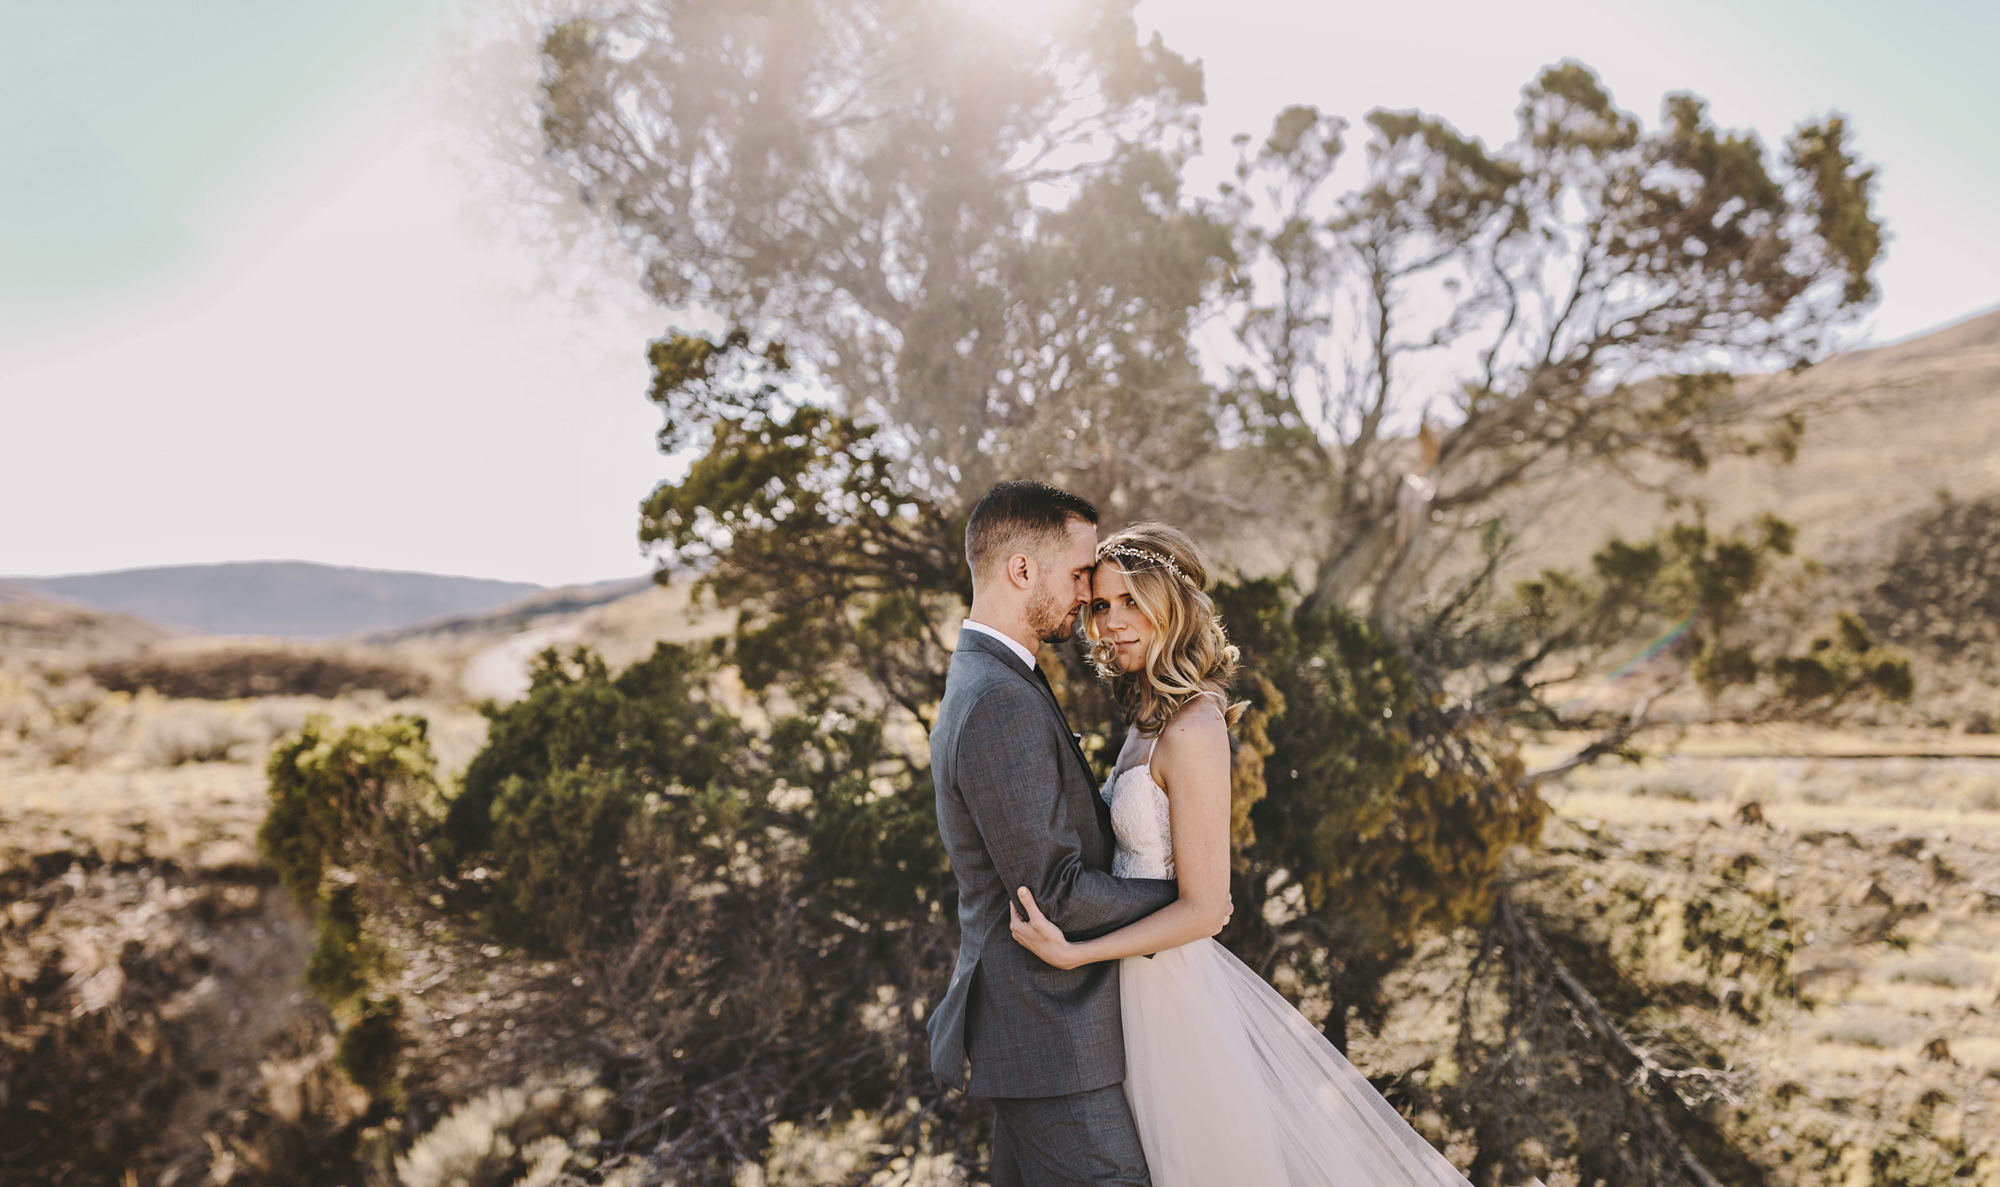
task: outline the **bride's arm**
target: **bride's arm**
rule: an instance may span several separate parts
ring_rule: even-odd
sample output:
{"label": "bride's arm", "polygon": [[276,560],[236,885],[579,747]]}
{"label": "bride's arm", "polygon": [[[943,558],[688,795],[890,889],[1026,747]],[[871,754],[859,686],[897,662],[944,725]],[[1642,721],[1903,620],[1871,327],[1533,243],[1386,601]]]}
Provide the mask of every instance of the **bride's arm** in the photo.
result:
{"label": "bride's arm", "polygon": [[1224,717],[1206,696],[1177,715],[1164,732],[1152,758],[1154,778],[1168,797],[1179,896],[1175,902],[1121,929],[1090,940],[1071,942],[1042,915],[1026,886],[1019,891],[1020,906],[1010,920],[1014,938],[1046,962],[1061,968],[1163,951],[1215,935],[1229,921],[1230,752]]}

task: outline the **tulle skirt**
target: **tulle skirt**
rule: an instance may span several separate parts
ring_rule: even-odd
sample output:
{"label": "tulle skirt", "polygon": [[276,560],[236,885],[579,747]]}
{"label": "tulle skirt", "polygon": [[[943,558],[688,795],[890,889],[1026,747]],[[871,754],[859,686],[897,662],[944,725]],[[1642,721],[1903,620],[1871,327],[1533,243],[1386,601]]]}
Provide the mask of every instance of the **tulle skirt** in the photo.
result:
{"label": "tulle skirt", "polygon": [[1351,1064],[1277,992],[1214,940],[1204,940],[1146,958],[1126,958],[1119,969],[1128,1076],[1124,1084],[1156,1187],[1227,1187],[1268,1184],[1289,1187],[1466,1187],[1464,1178],[1384,1100]]}

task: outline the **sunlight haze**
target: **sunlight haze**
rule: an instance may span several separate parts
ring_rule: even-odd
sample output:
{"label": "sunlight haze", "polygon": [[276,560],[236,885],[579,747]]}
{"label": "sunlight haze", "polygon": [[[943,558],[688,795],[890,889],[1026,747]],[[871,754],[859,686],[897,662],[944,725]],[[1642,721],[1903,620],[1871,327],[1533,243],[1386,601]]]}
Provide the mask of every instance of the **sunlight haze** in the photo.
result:
{"label": "sunlight haze", "polygon": [[[616,258],[585,280],[592,256],[549,247],[539,254],[489,227],[509,221],[503,197],[464,153],[468,108],[508,125],[533,149],[533,19],[386,5],[97,5],[45,7],[8,54],[16,114],[0,125],[8,160],[0,217],[0,410],[5,421],[0,574],[51,574],[221,560],[294,559],[559,584],[642,573],[634,508],[668,467],[651,443],[659,415],[645,399],[644,343],[673,319],[646,304]],[[1510,137],[1517,93],[1543,64],[1573,57],[1595,68],[1622,106],[1654,122],[1663,93],[1686,89],[1707,98],[1722,127],[1753,127],[1768,147],[1809,116],[1844,111],[1863,158],[1879,167],[1879,202],[1891,237],[1866,337],[1891,341],[1971,315],[2000,301],[2000,240],[1988,208],[2000,181],[2000,142],[1988,115],[2000,93],[1982,56],[2000,37],[1992,6],[1817,4],[1642,6],[1632,4],[1430,5],[1419,21],[1401,7],[1253,3],[1221,8],[1188,0],[1145,0],[1138,20],[1206,68],[1205,156],[1190,166],[1190,193],[1208,196],[1233,162],[1232,132],[1262,137],[1280,106],[1305,101],[1348,119],[1351,164],[1367,109],[1421,107],[1496,146]]]}

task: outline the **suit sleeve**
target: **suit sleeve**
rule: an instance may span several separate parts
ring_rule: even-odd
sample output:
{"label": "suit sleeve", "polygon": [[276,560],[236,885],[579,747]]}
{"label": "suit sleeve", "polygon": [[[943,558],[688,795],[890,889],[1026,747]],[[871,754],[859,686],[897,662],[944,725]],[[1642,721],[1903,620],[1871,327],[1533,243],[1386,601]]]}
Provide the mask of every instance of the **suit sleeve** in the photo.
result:
{"label": "suit sleeve", "polygon": [[1112,932],[1177,900],[1178,884],[1170,880],[1117,878],[1083,864],[1079,829],[1097,827],[1096,821],[1075,820],[1069,797],[1061,794],[1063,762],[1070,761],[1067,744],[1040,695],[1029,687],[1004,685],[988,690],[971,709],[958,739],[957,776],[963,799],[1011,899],[1018,887],[1028,886],[1044,914],[1075,941]]}

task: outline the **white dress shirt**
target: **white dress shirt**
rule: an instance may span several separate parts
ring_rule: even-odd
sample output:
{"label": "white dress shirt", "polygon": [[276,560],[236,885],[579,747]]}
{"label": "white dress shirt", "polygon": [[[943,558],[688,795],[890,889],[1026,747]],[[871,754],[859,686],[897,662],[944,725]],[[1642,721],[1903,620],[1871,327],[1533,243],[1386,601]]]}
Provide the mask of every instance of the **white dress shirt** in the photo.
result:
{"label": "white dress shirt", "polygon": [[1000,631],[991,627],[974,621],[968,618],[962,621],[960,629],[976,631],[1000,640],[1033,671],[1037,666],[1035,654],[1024,647],[1016,640]]}

